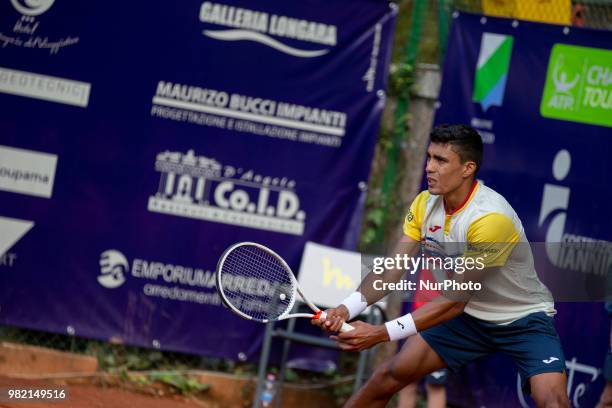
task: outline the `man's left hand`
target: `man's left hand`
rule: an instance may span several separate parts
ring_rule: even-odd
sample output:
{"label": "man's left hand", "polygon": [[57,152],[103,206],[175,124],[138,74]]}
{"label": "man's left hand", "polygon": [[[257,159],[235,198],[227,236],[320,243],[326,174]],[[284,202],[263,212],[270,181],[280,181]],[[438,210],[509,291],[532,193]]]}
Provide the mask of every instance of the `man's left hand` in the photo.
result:
{"label": "man's left hand", "polygon": [[389,341],[388,333],[385,325],[376,326],[360,321],[354,321],[350,323],[354,328],[354,330],[344,332],[334,336],[330,336],[331,339],[337,341],[338,346],[345,351],[353,351],[358,352],[372,347],[377,344],[385,341]]}

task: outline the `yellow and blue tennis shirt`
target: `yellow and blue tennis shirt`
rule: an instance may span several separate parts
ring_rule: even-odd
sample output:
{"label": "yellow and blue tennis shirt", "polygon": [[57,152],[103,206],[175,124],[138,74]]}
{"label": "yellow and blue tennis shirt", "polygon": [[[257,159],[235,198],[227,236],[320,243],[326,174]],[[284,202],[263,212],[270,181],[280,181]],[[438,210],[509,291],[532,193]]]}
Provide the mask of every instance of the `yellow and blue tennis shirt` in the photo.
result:
{"label": "yellow and blue tennis shirt", "polygon": [[414,200],[405,219],[404,226],[404,233],[411,238],[420,242],[424,252],[428,252],[446,256],[479,257],[486,270],[482,279],[482,289],[474,292],[465,308],[466,313],[479,319],[499,324],[507,324],[529,314],[542,311],[552,316],[556,313],[552,297],[549,291],[536,274],[532,253],[521,222],[514,210],[503,196],[479,182],[475,182],[464,203],[451,213],[446,212],[442,196],[423,191]]}

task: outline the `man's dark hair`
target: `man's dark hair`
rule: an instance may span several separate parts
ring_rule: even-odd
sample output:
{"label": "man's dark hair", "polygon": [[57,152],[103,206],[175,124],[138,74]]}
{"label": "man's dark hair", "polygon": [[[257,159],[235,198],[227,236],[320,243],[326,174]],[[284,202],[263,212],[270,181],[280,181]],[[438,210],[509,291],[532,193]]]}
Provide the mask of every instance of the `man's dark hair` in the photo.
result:
{"label": "man's dark hair", "polygon": [[477,164],[476,173],[479,169],[483,159],[483,145],[481,137],[475,129],[466,125],[451,125],[443,124],[434,127],[430,134],[430,141],[433,143],[450,144],[455,152],[459,155],[462,162],[473,161]]}

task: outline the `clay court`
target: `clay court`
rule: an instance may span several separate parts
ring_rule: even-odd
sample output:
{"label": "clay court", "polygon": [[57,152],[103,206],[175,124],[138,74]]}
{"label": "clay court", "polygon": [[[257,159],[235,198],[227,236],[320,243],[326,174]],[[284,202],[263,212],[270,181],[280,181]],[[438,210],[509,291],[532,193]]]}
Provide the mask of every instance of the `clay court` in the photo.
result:
{"label": "clay court", "polygon": [[[150,395],[155,391],[151,388],[148,393],[132,391],[109,385],[102,385],[99,381],[92,381],[88,380],[79,382],[27,380],[0,376],[0,388],[45,389],[43,388],[64,389],[68,390],[68,400],[51,403],[47,402],[26,402],[12,403],[0,402],[0,408],[19,408],[25,405],[34,408],[40,408],[52,406],[59,408],[100,408],[104,407],[127,408],[179,408],[216,407],[221,405],[215,403],[198,400],[189,400],[183,397],[168,395]],[[164,392],[159,388],[158,392]],[[95,382],[100,383],[96,386]]]}

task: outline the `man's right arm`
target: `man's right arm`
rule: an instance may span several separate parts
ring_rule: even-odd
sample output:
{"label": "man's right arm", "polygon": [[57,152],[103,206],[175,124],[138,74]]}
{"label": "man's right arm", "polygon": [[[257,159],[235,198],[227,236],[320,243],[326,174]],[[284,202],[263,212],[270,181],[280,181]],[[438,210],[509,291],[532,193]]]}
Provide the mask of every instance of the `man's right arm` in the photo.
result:
{"label": "man's right arm", "polygon": [[[327,310],[327,317],[325,323],[316,320],[312,323],[320,326],[329,331],[338,331],[344,321],[350,320],[357,316],[368,306],[378,301],[390,292],[374,289],[374,281],[380,280],[387,283],[398,282],[404,274],[406,270],[398,269],[386,269],[382,274],[369,273],[363,280],[356,291],[342,302],[337,308]],[[425,214],[426,204],[430,194],[426,191],[422,191],[413,201],[405,218],[403,228],[404,235],[394,249],[392,256],[398,255],[412,257],[418,253],[421,237],[421,227]]]}
{"label": "man's right arm", "polygon": [[[395,283],[400,281],[406,272],[404,268],[394,268],[386,269],[380,274],[372,272],[368,273],[362,281],[358,288],[358,292],[362,295],[364,301],[369,305],[376,303],[390,293],[392,290],[379,290],[375,289],[374,281],[380,281],[383,283]],[[392,257],[395,257],[396,255],[412,257],[418,255],[419,249],[419,242],[405,235],[394,249]],[[380,287],[387,287],[387,285],[376,285]]]}
{"label": "man's right arm", "polygon": [[[380,281],[383,283],[395,283],[401,280],[406,271],[403,269],[393,268],[391,269],[385,269],[383,273],[379,274],[373,272],[369,272],[360,284],[356,292],[344,300],[342,304],[335,308],[326,310],[327,316],[323,326],[326,330],[333,332],[337,332],[345,321],[351,320],[361,313],[366,307],[377,302],[391,292],[391,290],[379,290],[375,289],[374,281]],[[413,239],[408,236],[404,236],[400,242],[396,245],[393,255],[398,254],[403,257],[404,254],[411,258],[419,253],[419,242]],[[377,285],[386,289],[387,285]],[[318,321],[313,321],[314,324],[321,325]]]}

